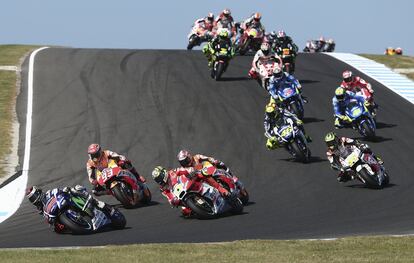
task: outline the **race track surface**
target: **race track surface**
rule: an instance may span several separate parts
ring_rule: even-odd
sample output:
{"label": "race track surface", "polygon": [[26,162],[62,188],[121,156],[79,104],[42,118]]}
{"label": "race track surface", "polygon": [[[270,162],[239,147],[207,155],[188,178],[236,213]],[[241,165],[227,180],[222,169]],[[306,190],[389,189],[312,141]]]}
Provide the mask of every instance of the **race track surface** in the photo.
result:
{"label": "race track surface", "polygon": [[[38,54],[35,62],[32,146],[29,177],[29,185],[35,184],[47,188],[79,184],[89,185],[85,170],[86,150],[89,143],[98,142],[105,147],[129,157],[140,172],[148,179],[154,202],[151,206],[126,210],[121,208],[128,221],[126,230],[110,231],[84,236],[59,235],[52,232],[28,201],[24,200],[17,213],[0,225],[0,247],[76,246],[160,242],[191,242],[224,241],[244,239],[280,239],[325,238],[351,235],[412,233],[414,228],[414,170],[413,166],[414,138],[413,134],[414,106],[369,78],[376,91],[376,100],[380,107],[378,115],[378,141],[368,143],[383,159],[391,177],[391,186],[381,190],[364,189],[359,182],[339,184],[325,157],[324,134],[333,129],[331,98],[340,80],[341,72],[348,67],[343,63],[323,54],[301,54],[297,60],[297,76],[309,101],[305,108],[305,128],[315,141],[310,145],[313,155],[311,164],[294,163],[285,150],[269,151],[265,148],[263,124],[264,107],[267,101],[266,93],[255,82],[246,78],[252,56],[236,57],[231,63],[223,81],[215,82],[209,76],[205,59],[200,52],[175,51],[66,49],[52,48]],[[251,204],[245,208],[245,214],[206,221],[181,219],[179,209],[172,209],[161,195],[149,174],[156,165],[177,167],[176,154],[182,148],[212,156],[225,161],[245,184],[250,192]],[[27,88],[25,83],[18,99],[18,113],[20,122],[25,124]],[[20,151],[22,164],[25,127],[21,127]],[[355,130],[340,130],[339,134],[359,138]],[[118,204],[114,198],[103,197],[111,204]],[[23,84],[27,78],[27,68],[23,69]]]}

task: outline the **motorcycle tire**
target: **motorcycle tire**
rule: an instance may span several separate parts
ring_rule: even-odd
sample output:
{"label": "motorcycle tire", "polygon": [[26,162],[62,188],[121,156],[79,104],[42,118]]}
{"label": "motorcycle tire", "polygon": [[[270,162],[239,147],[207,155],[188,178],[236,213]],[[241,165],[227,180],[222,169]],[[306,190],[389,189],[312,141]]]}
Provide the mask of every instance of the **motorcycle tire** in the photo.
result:
{"label": "motorcycle tire", "polygon": [[125,217],[118,209],[114,208],[116,211],[112,217],[111,218],[111,226],[115,229],[124,229],[126,224],[126,219]]}
{"label": "motorcycle tire", "polygon": [[365,186],[369,187],[367,188],[377,189],[381,189],[382,187],[382,185],[380,185],[377,179],[370,175],[370,173],[364,168],[358,172],[358,173],[361,178],[365,181]]}
{"label": "motorcycle tire", "polygon": [[79,224],[82,222],[76,222],[66,214],[66,211],[60,214],[59,216],[59,220],[64,226],[70,230],[72,234],[78,235],[83,234],[89,234],[93,232],[93,226],[91,217],[74,209],[69,208],[66,210],[71,210],[76,212],[76,213],[80,214],[81,218],[82,218],[83,224]]}
{"label": "motorcycle tire", "polygon": [[304,115],[303,111],[300,110],[296,103],[292,103],[291,105],[290,103],[290,111],[293,113],[301,120],[303,119]]}
{"label": "motorcycle tire", "polygon": [[366,120],[361,126],[362,126],[361,129],[361,134],[367,138],[371,139],[375,137],[375,130],[370,127],[367,122]]}
{"label": "motorcycle tire", "polygon": [[224,63],[217,63],[216,69],[215,72],[215,80],[218,81],[220,80],[222,75],[224,71],[224,67],[225,67]]}
{"label": "motorcycle tire", "polygon": [[[144,189],[144,196],[142,200],[141,199],[141,203],[145,204],[149,204],[150,203],[152,199],[152,195],[148,187],[145,188],[147,189]],[[148,194],[149,195],[145,194],[145,190],[146,190]]]}
{"label": "motorcycle tire", "polygon": [[120,182],[111,189],[115,197],[125,208],[129,208],[133,207],[133,205],[131,205],[132,196],[131,199],[125,191],[125,187],[130,187],[124,184],[125,183]]}
{"label": "motorcycle tire", "polygon": [[303,152],[302,150],[297,143],[298,142],[293,141],[290,146],[291,150],[295,153],[295,156],[294,156],[296,160],[301,162],[306,163],[309,161],[309,154]]}
{"label": "motorcycle tire", "polygon": [[244,44],[240,47],[239,52],[240,55],[245,55],[249,49],[251,41],[252,41],[249,37]]}
{"label": "motorcycle tire", "polygon": [[[215,217],[216,216],[213,211],[212,204],[206,200],[201,196],[197,195],[192,195],[188,197],[187,197],[185,201],[185,202],[190,209],[194,212],[195,216],[199,219],[210,219]],[[196,200],[196,198],[202,198],[209,207],[204,207],[199,204]]]}
{"label": "motorcycle tire", "polygon": [[388,173],[385,172],[384,174],[384,178],[385,176],[383,183],[382,181],[382,186],[387,186],[388,185],[390,181]]}
{"label": "motorcycle tire", "polygon": [[242,202],[239,198],[235,197],[230,197],[229,199],[228,197],[228,202],[231,204],[232,208],[231,213],[234,214],[241,214],[243,211],[244,206]]}
{"label": "motorcycle tire", "polygon": [[192,48],[198,44],[197,37],[193,36],[191,38],[190,36],[189,42],[187,46],[187,50],[192,50]]}

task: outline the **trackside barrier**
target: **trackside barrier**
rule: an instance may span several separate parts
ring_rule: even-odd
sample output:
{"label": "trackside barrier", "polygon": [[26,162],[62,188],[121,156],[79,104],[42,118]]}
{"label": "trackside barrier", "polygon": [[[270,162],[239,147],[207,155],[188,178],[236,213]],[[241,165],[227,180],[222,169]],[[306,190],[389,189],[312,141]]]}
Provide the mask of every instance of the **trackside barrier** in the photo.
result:
{"label": "trackside barrier", "polygon": [[389,68],[384,65],[364,57],[353,54],[347,53],[323,53],[329,55],[348,64],[363,73],[374,79],[413,104],[414,104],[414,82],[406,77],[397,73],[393,71]]}

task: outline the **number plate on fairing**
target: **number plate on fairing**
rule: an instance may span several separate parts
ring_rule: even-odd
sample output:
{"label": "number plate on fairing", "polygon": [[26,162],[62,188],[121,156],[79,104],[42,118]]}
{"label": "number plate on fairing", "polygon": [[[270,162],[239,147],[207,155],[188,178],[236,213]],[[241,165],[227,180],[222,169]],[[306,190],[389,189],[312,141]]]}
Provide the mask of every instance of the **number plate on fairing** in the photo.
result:
{"label": "number plate on fairing", "polygon": [[359,152],[355,151],[351,153],[344,161],[347,166],[352,167],[357,161],[358,163],[359,157]]}
{"label": "number plate on fairing", "polygon": [[105,214],[101,211],[97,209],[95,209],[94,214],[95,215],[93,219],[92,218],[92,222],[94,230],[98,229],[103,226],[109,223],[109,220]]}

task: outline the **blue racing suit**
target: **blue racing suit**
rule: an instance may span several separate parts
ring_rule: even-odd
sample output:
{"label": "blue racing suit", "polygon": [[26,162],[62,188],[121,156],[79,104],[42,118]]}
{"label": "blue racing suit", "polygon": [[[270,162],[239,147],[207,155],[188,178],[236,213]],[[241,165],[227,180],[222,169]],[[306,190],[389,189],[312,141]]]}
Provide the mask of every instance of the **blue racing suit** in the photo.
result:
{"label": "blue racing suit", "polygon": [[272,76],[269,80],[268,91],[273,98],[277,101],[278,101],[278,89],[279,89],[284,86],[285,83],[293,84],[296,89],[297,87],[298,92],[301,93],[301,85],[297,79],[292,75],[291,75],[286,72],[284,72],[282,78],[278,79],[274,78],[274,76]]}
{"label": "blue racing suit", "polygon": [[364,105],[365,101],[364,97],[363,97],[352,92],[347,91],[343,100],[340,101],[334,96],[332,100],[333,108],[334,109],[335,121],[334,125],[338,128],[342,128],[344,124],[348,124],[352,121],[345,114],[346,107],[350,102],[352,100],[356,100],[363,105]]}

